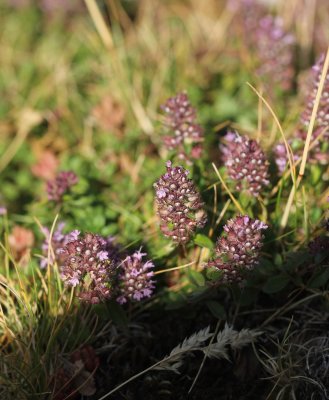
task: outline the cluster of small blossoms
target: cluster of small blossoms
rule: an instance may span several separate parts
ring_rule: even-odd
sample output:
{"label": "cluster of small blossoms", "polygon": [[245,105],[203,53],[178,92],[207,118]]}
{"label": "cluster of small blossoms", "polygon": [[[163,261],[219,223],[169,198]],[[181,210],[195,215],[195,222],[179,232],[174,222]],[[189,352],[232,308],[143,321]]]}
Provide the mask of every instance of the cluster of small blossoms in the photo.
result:
{"label": "cluster of small blossoms", "polygon": [[286,32],[283,26],[283,20],[270,14],[267,8],[259,2],[252,0],[232,0],[231,7],[236,13],[236,20],[237,35],[242,37],[252,54],[256,73],[265,84],[270,82],[271,86],[267,85],[266,89],[269,91],[274,87],[281,87],[282,91],[291,89],[294,75],[294,69],[293,64],[295,39],[293,35]]}
{"label": "cluster of small blossoms", "polygon": [[78,183],[78,177],[74,172],[70,171],[62,171],[57,174],[54,180],[47,181],[47,192],[49,200],[53,200],[57,202],[60,202],[64,193],[65,193],[74,185]]}
{"label": "cluster of small blossoms", "polygon": [[[43,256],[40,262],[40,266],[43,270],[48,264],[52,265],[56,262],[60,267],[63,263],[63,254],[62,250],[69,242],[74,241],[76,237],[79,232],[76,230],[67,234],[63,232],[65,226],[65,222],[59,222],[58,225],[51,238],[51,250],[50,247],[50,230],[46,227],[42,227],[42,232],[45,237],[45,239],[42,245],[42,252]],[[115,237],[109,236],[105,238],[101,238],[105,241],[105,248],[108,253],[109,258],[115,262],[119,264],[120,258],[119,254],[120,250],[119,248],[115,243]]]}
{"label": "cluster of small blossoms", "polygon": [[294,73],[293,60],[293,46],[295,42],[293,35],[286,33],[283,27],[283,19],[271,15],[267,15],[260,19],[257,28],[254,33],[254,42],[258,61],[257,74],[266,82],[270,82],[282,88],[282,90],[290,90],[292,86]]}
{"label": "cluster of small blossoms", "polygon": [[59,251],[63,262],[61,269],[61,276],[66,285],[74,287],[81,284],[81,290],[79,294],[80,299],[90,303],[95,304],[111,297],[111,283],[115,274],[116,266],[114,262],[109,256],[107,249],[107,241],[99,235],[88,233],[81,237],[79,231],[75,231],[71,233],[71,240]]}
{"label": "cluster of small blossoms", "polygon": [[[312,135],[312,142],[316,140],[316,143],[310,151],[308,160],[311,162],[320,163],[324,165],[329,162],[329,70],[326,75],[317,113],[315,122],[315,126]],[[306,100],[305,108],[301,116],[300,121],[301,126],[298,130],[296,136],[300,143],[300,156],[307,136],[307,131],[315,101],[324,63],[324,55],[322,55],[312,69],[313,80],[312,81],[312,85],[309,90],[309,94]]]}
{"label": "cluster of small blossoms", "polygon": [[[329,73],[328,71],[325,81],[316,118],[311,140],[312,146],[308,154],[308,162],[313,163],[319,163],[325,165],[329,162],[329,77]],[[321,76],[324,60],[324,56],[321,56],[317,63],[312,67],[313,76],[305,108],[300,118],[300,122],[293,141],[294,143],[294,159],[296,160],[302,156],[304,146],[307,135],[307,131],[311,116]],[[279,172],[282,173],[287,165],[287,155],[285,147],[283,143],[279,143],[274,149],[274,156]],[[289,144],[293,144],[291,140]]]}
{"label": "cluster of small blossoms", "polygon": [[186,93],[180,93],[173,97],[169,98],[161,108],[166,114],[165,124],[169,130],[173,132],[174,136],[164,136],[164,143],[168,150],[176,150],[180,159],[189,162],[191,157],[192,158],[196,159],[200,157],[202,150],[202,143],[204,139],[204,135],[203,130],[200,125],[196,123],[196,110],[191,105],[188,97]]}
{"label": "cluster of small blossoms", "polygon": [[[317,62],[312,68],[313,75],[313,79],[312,86],[309,91],[309,95],[306,101],[305,109],[301,116],[301,121],[304,126],[308,127],[310,120],[315,101],[324,63],[324,55],[322,55]],[[316,127],[324,128],[329,126],[329,72],[328,70],[325,80],[316,118]],[[327,137],[329,137],[329,132],[327,132]]]}
{"label": "cluster of small blossoms", "polygon": [[176,244],[183,244],[189,241],[196,228],[203,228],[207,220],[206,214],[203,208],[204,204],[192,180],[186,176],[190,173],[182,167],[173,167],[169,160],[166,165],[167,171],[154,185],[156,195],[157,211],[160,218],[160,227],[162,232],[165,236],[171,238]]}
{"label": "cluster of small blossoms", "polygon": [[216,244],[215,254],[215,258],[207,263],[206,267],[214,267],[222,272],[221,282],[226,283],[242,282],[245,272],[253,269],[258,263],[259,256],[262,245],[262,242],[264,237],[262,231],[269,227],[261,221],[252,219],[247,216],[239,216],[228,221],[224,227],[225,235],[219,238]]}
{"label": "cluster of small blossoms", "polygon": [[236,182],[236,190],[240,191],[244,189],[254,196],[258,196],[263,187],[269,185],[269,179],[268,168],[269,164],[263,151],[257,142],[245,136],[241,136],[230,131],[225,137],[225,143],[220,146],[223,161],[227,169],[229,177]]}
{"label": "cluster of small blossoms", "polygon": [[[154,283],[150,278],[155,274],[149,270],[155,267],[151,261],[144,262],[142,259],[146,254],[139,251],[122,259],[119,246],[115,244],[115,239],[112,237],[104,238],[95,234],[88,233],[81,237],[80,232],[76,230],[66,235],[62,233],[64,226],[62,222],[52,238],[52,247],[54,251],[55,259],[60,265],[61,277],[65,284],[72,287],[80,287],[79,297],[81,300],[92,304],[96,304],[107,299],[115,299],[121,304],[131,301],[139,301],[146,297],[151,296],[154,288]],[[48,239],[44,244],[43,250],[48,252],[49,244],[49,234]],[[47,259],[44,260],[46,266]]]}
{"label": "cluster of small blossoms", "polygon": [[128,300],[133,301],[138,301],[151,296],[155,287],[154,282],[151,278],[154,276],[153,267],[154,269],[154,264],[150,261],[143,261],[142,259],[147,253],[142,253],[140,248],[140,250],[125,258],[120,265],[119,282],[119,288],[120,294],[117,300],[120,304],[125,304]]}

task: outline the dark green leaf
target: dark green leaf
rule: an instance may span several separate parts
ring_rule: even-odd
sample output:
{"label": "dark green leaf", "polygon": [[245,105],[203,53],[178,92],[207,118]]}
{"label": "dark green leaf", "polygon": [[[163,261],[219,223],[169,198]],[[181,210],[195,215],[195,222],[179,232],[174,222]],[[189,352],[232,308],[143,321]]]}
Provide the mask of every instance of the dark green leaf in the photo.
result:
{"label": "dark green leaf", "polygon": [[208,279],[212,281],[216,281],[220,279],[222,275],[222,272],[219,270],[215,268],[207,268],[206,271],[206,275]]}
{"label": "dark green leaf", "polygon": [[205,279],[202,273],[198,271],[191,269],[188,271],[188,275],[192,283],[193,283],[198,286],[204,286],[205,282]]}
{"label": "dark green leaf", "polygon": [[220,303],[216,301],[210,300],[211,301],[207,301],[206,304],[213,316],[219,319],[226,319],[226,313],[224,308]]}
{"label": "dark green leaf", "polygon": [[329,268],[325,268],[325,270],[322,269],[317,273],[315,275],[311,280],[308,285],[309,288],[318,288],[325,285],[328,282],[329,278]]}
{"label": "dark green leaf", "polygon": [[286,287],[290,279],[290,277],[284,274],[280,274],[280,275],[272,277],[267,281],[263,287],[262,291],[269,294],[272,293],[276,293],[283,289],[285,287]]}
{"label": "dark green leaf", "polygon": [[209,238],[205,235],[201,234],[197,234],[194,240],[194,243],[199,246],[202,247],[208,248],[208,249],[212,250],[214,246],[214,244],[210,238]]}

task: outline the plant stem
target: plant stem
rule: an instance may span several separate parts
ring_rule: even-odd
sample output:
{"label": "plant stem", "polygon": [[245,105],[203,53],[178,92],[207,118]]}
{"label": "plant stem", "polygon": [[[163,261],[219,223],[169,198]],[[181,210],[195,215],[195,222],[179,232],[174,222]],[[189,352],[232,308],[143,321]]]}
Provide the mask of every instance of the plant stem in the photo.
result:
{"label": "plant stem", "polygon": [[99,35],[101,38],[104,44],[108,49],[112,49],[113,47],[113,41],[111,33],[105,22],[103,17],[101,13],[95,0],[85,0],[85,3],[87,7],[91,17],[94,23]]}

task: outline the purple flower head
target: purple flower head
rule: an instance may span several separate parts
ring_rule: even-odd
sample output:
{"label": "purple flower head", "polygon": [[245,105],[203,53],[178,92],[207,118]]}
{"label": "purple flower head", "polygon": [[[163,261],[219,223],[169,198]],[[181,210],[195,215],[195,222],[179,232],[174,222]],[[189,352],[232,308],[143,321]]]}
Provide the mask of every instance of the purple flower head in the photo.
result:
{"label": "purple flower head", "polygon": [[294,70],[294,49],[295,39],[293,35],[285,31],[282,19],[274,16],[268,13],[268,9],[258,2],[241,0],[236,3],[236,21],[237,31],[239,36],[243,35],[242,39],[248,48],[248,53],[252,54],[252,59],[254,66],[254,71],[266,87],[266,90],[271,92],[275,87],[281,87],[282,90],[290,90],[293,84]]}
{"label": "purple flower head", "polygon": [[151,261],[143,261],[143,257],[147,255],[146,253],[142,253],[140,248],[140,250],[125,258],[122,262],[120,267],[121,271],[119,275],[119,289],[120,293],[117,300],[121,305],[129,301],[138,301],[151,296],[155,287],[154,282],[151,278],[155,275],[153,271],[154,266]]}
{"label": "purple flower head", "polygon": [[[311,139],[312,147],[309,151],[308,156],[308,163],[327,165],[329,161],[329,75],[329,71],[326,76],[315,122],[315,127],[313,131]],[[309,93],[306,99],[305,107],[301,115],[298,127],[295,133],[293,142],[294,144],[294,161],[302,157],[305,141],[306,140],[308,127],[311,117],[322,72],[324,61],[324,55],[322,55],[312,69],[312,79],[306,86],[305,92]],[[274,154],[280,173],[287,163],[287,157],[283,143],[279,143],[275,148]]]}
{"label": "purple flower head", "polygon": [[[309,95],[306,102],[306,106],[304,111],[301,116],[301,121],[303,125],[307,128],[310,121],[312,112],[314,105],[324,63],[324,56],[323,53],[312,69],[313,73],[313,78],[312,85],[309,89]],[[318,109],[316,120],[316,127],[325,128],[329,126],[329,70],[326,76]],[[326,134],[327,140],[329,137],[329,133],[327,130]]]}
{"label": "purple flower head", "polygon": [[[329,72],[328,70],[325,80],[315,122],[315,128],[313,131],[311,140],[315,143],[309,153],[308,160],[313,163],[319,163],[326,165],[329,161]],[[308,89],[308,95],[306,99],[306,103],[305,108],[300,118],[300,128],[297,130],[296,137],[300,144],[298,151],[299,156],[301,156],[307,133],[308,127],[313,109],[324,63],[324,55],[322,55],[312,69],[313,78],[310,86]]]}
{"label": "purple flower head", "polygon": [[167,128],[172,134],[171,136],[164,136],[164,145],[170,150],[176,150],[179,158],[190,163],[190,158],[200,158],[202,151],[202,147],[201,145],[204,139],[203,129],[196,123],[196,110],[192,107],[188,98],[187,94],[183,92],[176,95],[176,96],[169,98],[161,108],[166,114],[165,124]]}
{"label": "purple flower head", "polygon": [[111,297],[112,291],[112,284],[115,276],[116,268],[116,264],[114,259],[110,258],[110,254],[107,249],[109,242],[100,236],[94,234],[88,233],[81,237],[76,231],[74,236],[70,235],[71,239],[64,247],[62,252],[63,262],[61,269],[61,277],[67,286],[80,286],[79,296],[81,300],[94,304],[98,303]]}
{"label": "purple flower head", "polygon": [[268,15],[262,19],[261,19],[258,27],[255,32],[255,48],[258,60],[258,66],[256,72],[264,82],[273,82],[284,90],[289,90],[292,86],[294,73],[293,60],[293,46],[295,42],[293,35],[285,32],[283,28],[282,19]]}
{"label": "purple flower head", "polygon": [[258,143],[254,140],[252,140],[245,136],[235,135],[235,140],[232,140],[232,132],[228,132],[229,139],[225,144],[220,146],[224,163],[227,168],[228,175],[235,181],[237,190],[240,191],[245,189],[254,196],[257,196],[265,186],[269,184],[268,164],[269,164],[264,153]]}
{"label": "purple flower head", "polygon": [[176,243],[187,243],[197,227],[202,228],[205,224],[207,219],[206,214],[203,208],[204,205],[198,192],[193,182],[187,176],[189,172],[182,167],[173,167],[171,162],[167,162],[167,172],[154,184],[158,214],[160,218],[160,226],[161,230],[166,237],[170,237]]}
{"label": "purple flower head", "polygon": [[214,259],[208,262],[207,267],[214,267],[222,272],[221,281],[227,283],[239,282],[243,280],[244,272],[252,270],[258,262],[260,251],[262,247],[263,235],[262,231],[268,228],[266,224],[258,220],[254,220],[248,216],[239,216],[233,219],[230,219],[224,227],[224,232],[223,236],[219,238],[216,244],[215,255]]}
{"label": "purple flower head", "polygon": [[62,201],[62,196],[73,186],[78,183],[78,178],[74,172],[70,171],[62,171],[57,174],[54,180],[47,181],[47,187],[48,199],[58,202]]}

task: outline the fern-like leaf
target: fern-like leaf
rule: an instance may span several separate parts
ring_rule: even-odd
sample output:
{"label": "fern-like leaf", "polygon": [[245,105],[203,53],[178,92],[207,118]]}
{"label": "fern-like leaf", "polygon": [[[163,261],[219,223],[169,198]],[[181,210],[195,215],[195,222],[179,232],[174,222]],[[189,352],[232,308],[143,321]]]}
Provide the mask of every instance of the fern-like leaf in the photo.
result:
{"label": "fern-like leaf", "polygon": [[170,370],[179,373],[178,369],[183,363],[183,359],[186,354],[190,352],[202,349],[202,344],[209,339],[213,335],[210,332],[210,326],[197,332],[187,338],[185,338],[183,342],[174,348],[171,352],[155,369]]}
{"label": "fern-like leaf", "polygon": [[218,333],[216,342],[213,343],[204,349],[203,350],[207,357],[212,358],[226,359],[229,360],[228,349],[228,345],[234,350],[239,349],[249,344],[255,340],[262,332],[247,329],[243,329],[240,331],[235,330],[226,323],[224,329]]}

